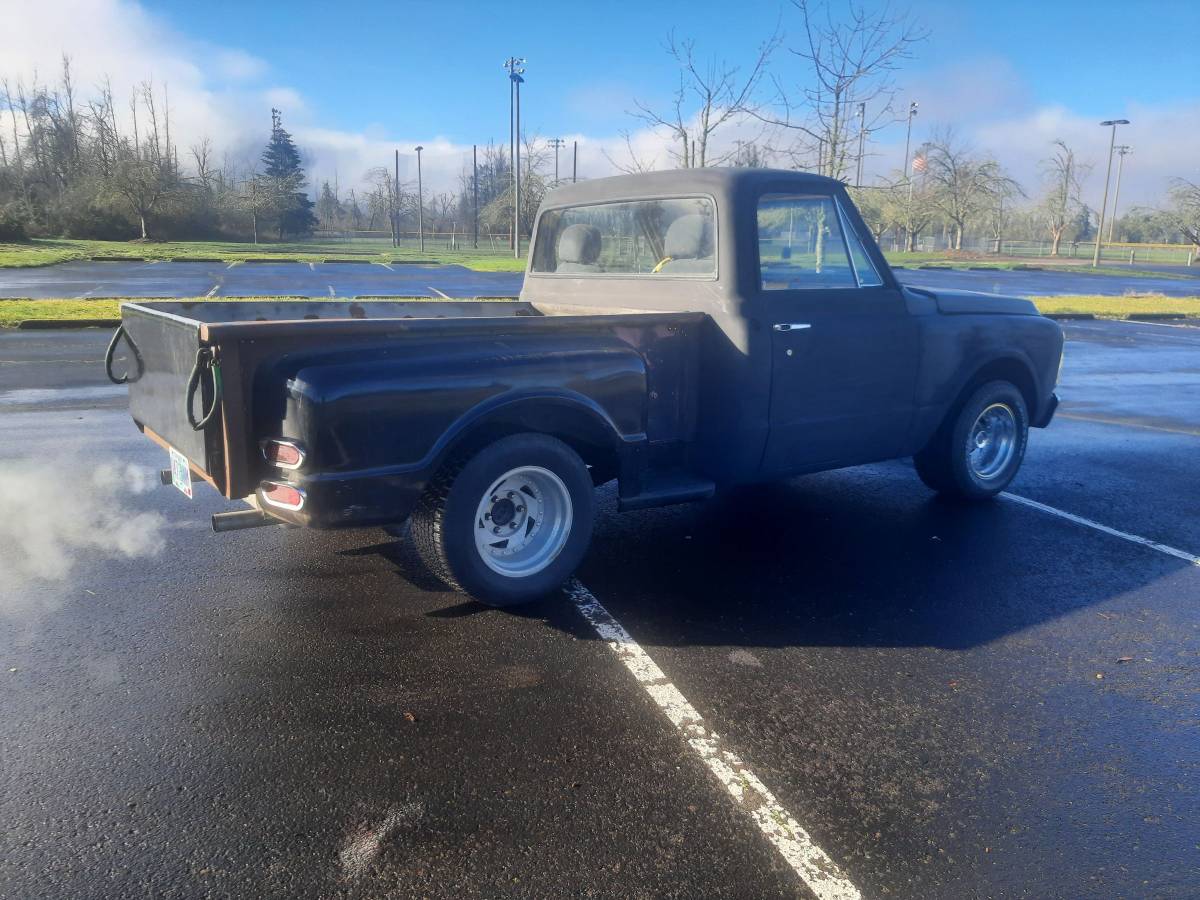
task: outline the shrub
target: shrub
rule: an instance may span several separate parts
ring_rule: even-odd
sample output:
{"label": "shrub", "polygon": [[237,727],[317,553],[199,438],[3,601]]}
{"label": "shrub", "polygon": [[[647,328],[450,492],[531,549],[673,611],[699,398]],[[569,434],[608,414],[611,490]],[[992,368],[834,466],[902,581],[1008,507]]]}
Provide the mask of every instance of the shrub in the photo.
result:
{"label": "shrub", "polygon": [[9,242],[23,242],[29,240],[25,212],[16,205],[0,206],[0,241]]}

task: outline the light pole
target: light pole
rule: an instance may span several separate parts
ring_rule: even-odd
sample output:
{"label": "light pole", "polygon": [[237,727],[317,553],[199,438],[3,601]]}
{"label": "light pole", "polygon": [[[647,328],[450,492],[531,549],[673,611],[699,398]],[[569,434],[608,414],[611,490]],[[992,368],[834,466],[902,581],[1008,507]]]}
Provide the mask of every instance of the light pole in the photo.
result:
{"label": "light pole", "polygon": [[559,178],[559,150],[566,143],[562,138],[554,138],[547,141],[554,149],[555,153],[554,184],[557,185]]}
{"label": "light pole", "polygon": [[1092,266],[1096,267],[1099,265],[1106,214],[1109,185],[1113,152],[1115,147],[1115,135],[1117,126],[1130,124],[1129,120],[1121,119],[1117,120],[1107,120],[1100,123],[1101,127],[1111,127],[1110,146],[1106,174],[1105,186],[1093,257]]}
{"label": "light pole", "polygon": [[417,154],[418,184],[418,217],[419,249],[422,254],[424,249],[423,214],[423,189],[422,176],[421,153],[424,148],[419,145],[415,148]]}
{"label": "light pole", "polygon": [[909,157],[911,141],[912,120],[917,114],[919,103],[912,100],[908,111],[904,165],[904,176],[907,182],[906,229],[906,249],[912,250],[912,207],[913,185],[909,163]]}
{"label": "light pole", "polygon": [[525,80],[521,77],[525,71],[523,65],[527,61],[523,58],[511,57],[502,65],[509,72],[510,88],[510,145],[512,152],[511,158],[513,171],[513,242],[514,258],[520,258],[520,108],[520,85]]}
{"label": "light pole", "polygon": [[858,156],[856,178],[856,187],[861,187],[863,170],[864,145],[865,137],[865,120],[866,106],[865,102],[859,102],[858,109],[860,122]]}
{"label": "light pole", "polygon": [[1114,206],[1107,239],[1110,244],[1113,240],[1113,235],[1117,214],[1124,159],[1127,154],[1133,149],[1127,145],[1119,145],[1115,148],[1118,154],[1118,171],[1114,193]]}

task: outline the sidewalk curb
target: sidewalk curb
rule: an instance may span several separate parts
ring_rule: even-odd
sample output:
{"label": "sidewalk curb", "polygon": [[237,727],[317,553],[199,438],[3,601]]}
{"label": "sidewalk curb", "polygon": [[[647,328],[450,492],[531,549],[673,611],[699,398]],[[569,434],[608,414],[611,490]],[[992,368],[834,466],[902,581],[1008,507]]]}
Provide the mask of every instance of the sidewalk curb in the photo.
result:
{"label": "sidewalk curb", "polygon": [[80,328],[114,328],[121,324],[121,319],[36,319],[32,320],[23,320],[17,323],[16,328],[20,330],[60,330]]}

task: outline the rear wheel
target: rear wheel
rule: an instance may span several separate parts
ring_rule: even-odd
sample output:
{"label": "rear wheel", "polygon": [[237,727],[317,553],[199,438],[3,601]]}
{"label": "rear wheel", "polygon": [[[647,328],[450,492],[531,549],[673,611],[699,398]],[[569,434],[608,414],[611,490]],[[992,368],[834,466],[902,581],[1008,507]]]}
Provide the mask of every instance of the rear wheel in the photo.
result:
{"label": "rear wheel", "polygon": [[1004,490],[1015,476],[1022,462],[1028,438],[1028,414],[1023,396],[1017,386],[1005,381],[993,381],[980,386],[943,424],[925,449],[913,457],[917,472],[926,485],[940,493],[972,500],[989,499]]}
{"label": "rear wheel", "polygon": [[591,540],[593,514],[593,486],[589,472],[580,457],[563,442],[543,434],[521,434],[500,439],[467,458],[461,458],[445,468],[432,482],[412,516],[412,540],[425,565],[444,583],[490,605],[503,606],[531,601],[549,593],[569,578],[583,558]]}

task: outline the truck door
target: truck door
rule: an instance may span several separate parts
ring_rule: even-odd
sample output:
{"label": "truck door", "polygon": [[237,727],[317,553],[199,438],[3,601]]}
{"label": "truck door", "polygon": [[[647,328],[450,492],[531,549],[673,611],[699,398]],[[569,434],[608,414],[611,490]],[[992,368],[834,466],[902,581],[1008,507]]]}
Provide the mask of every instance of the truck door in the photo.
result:
{"label": "truck door", "polygon": [[890,273],[881,273],[837,200],[829,195],[766,192],[758,199],[757,216],[762,320],[770,329],[771,364],[770,429],[763,464],[764,474],[784,474],[886,458],[902,453],[911,422],[918,350],[918,330]]}

